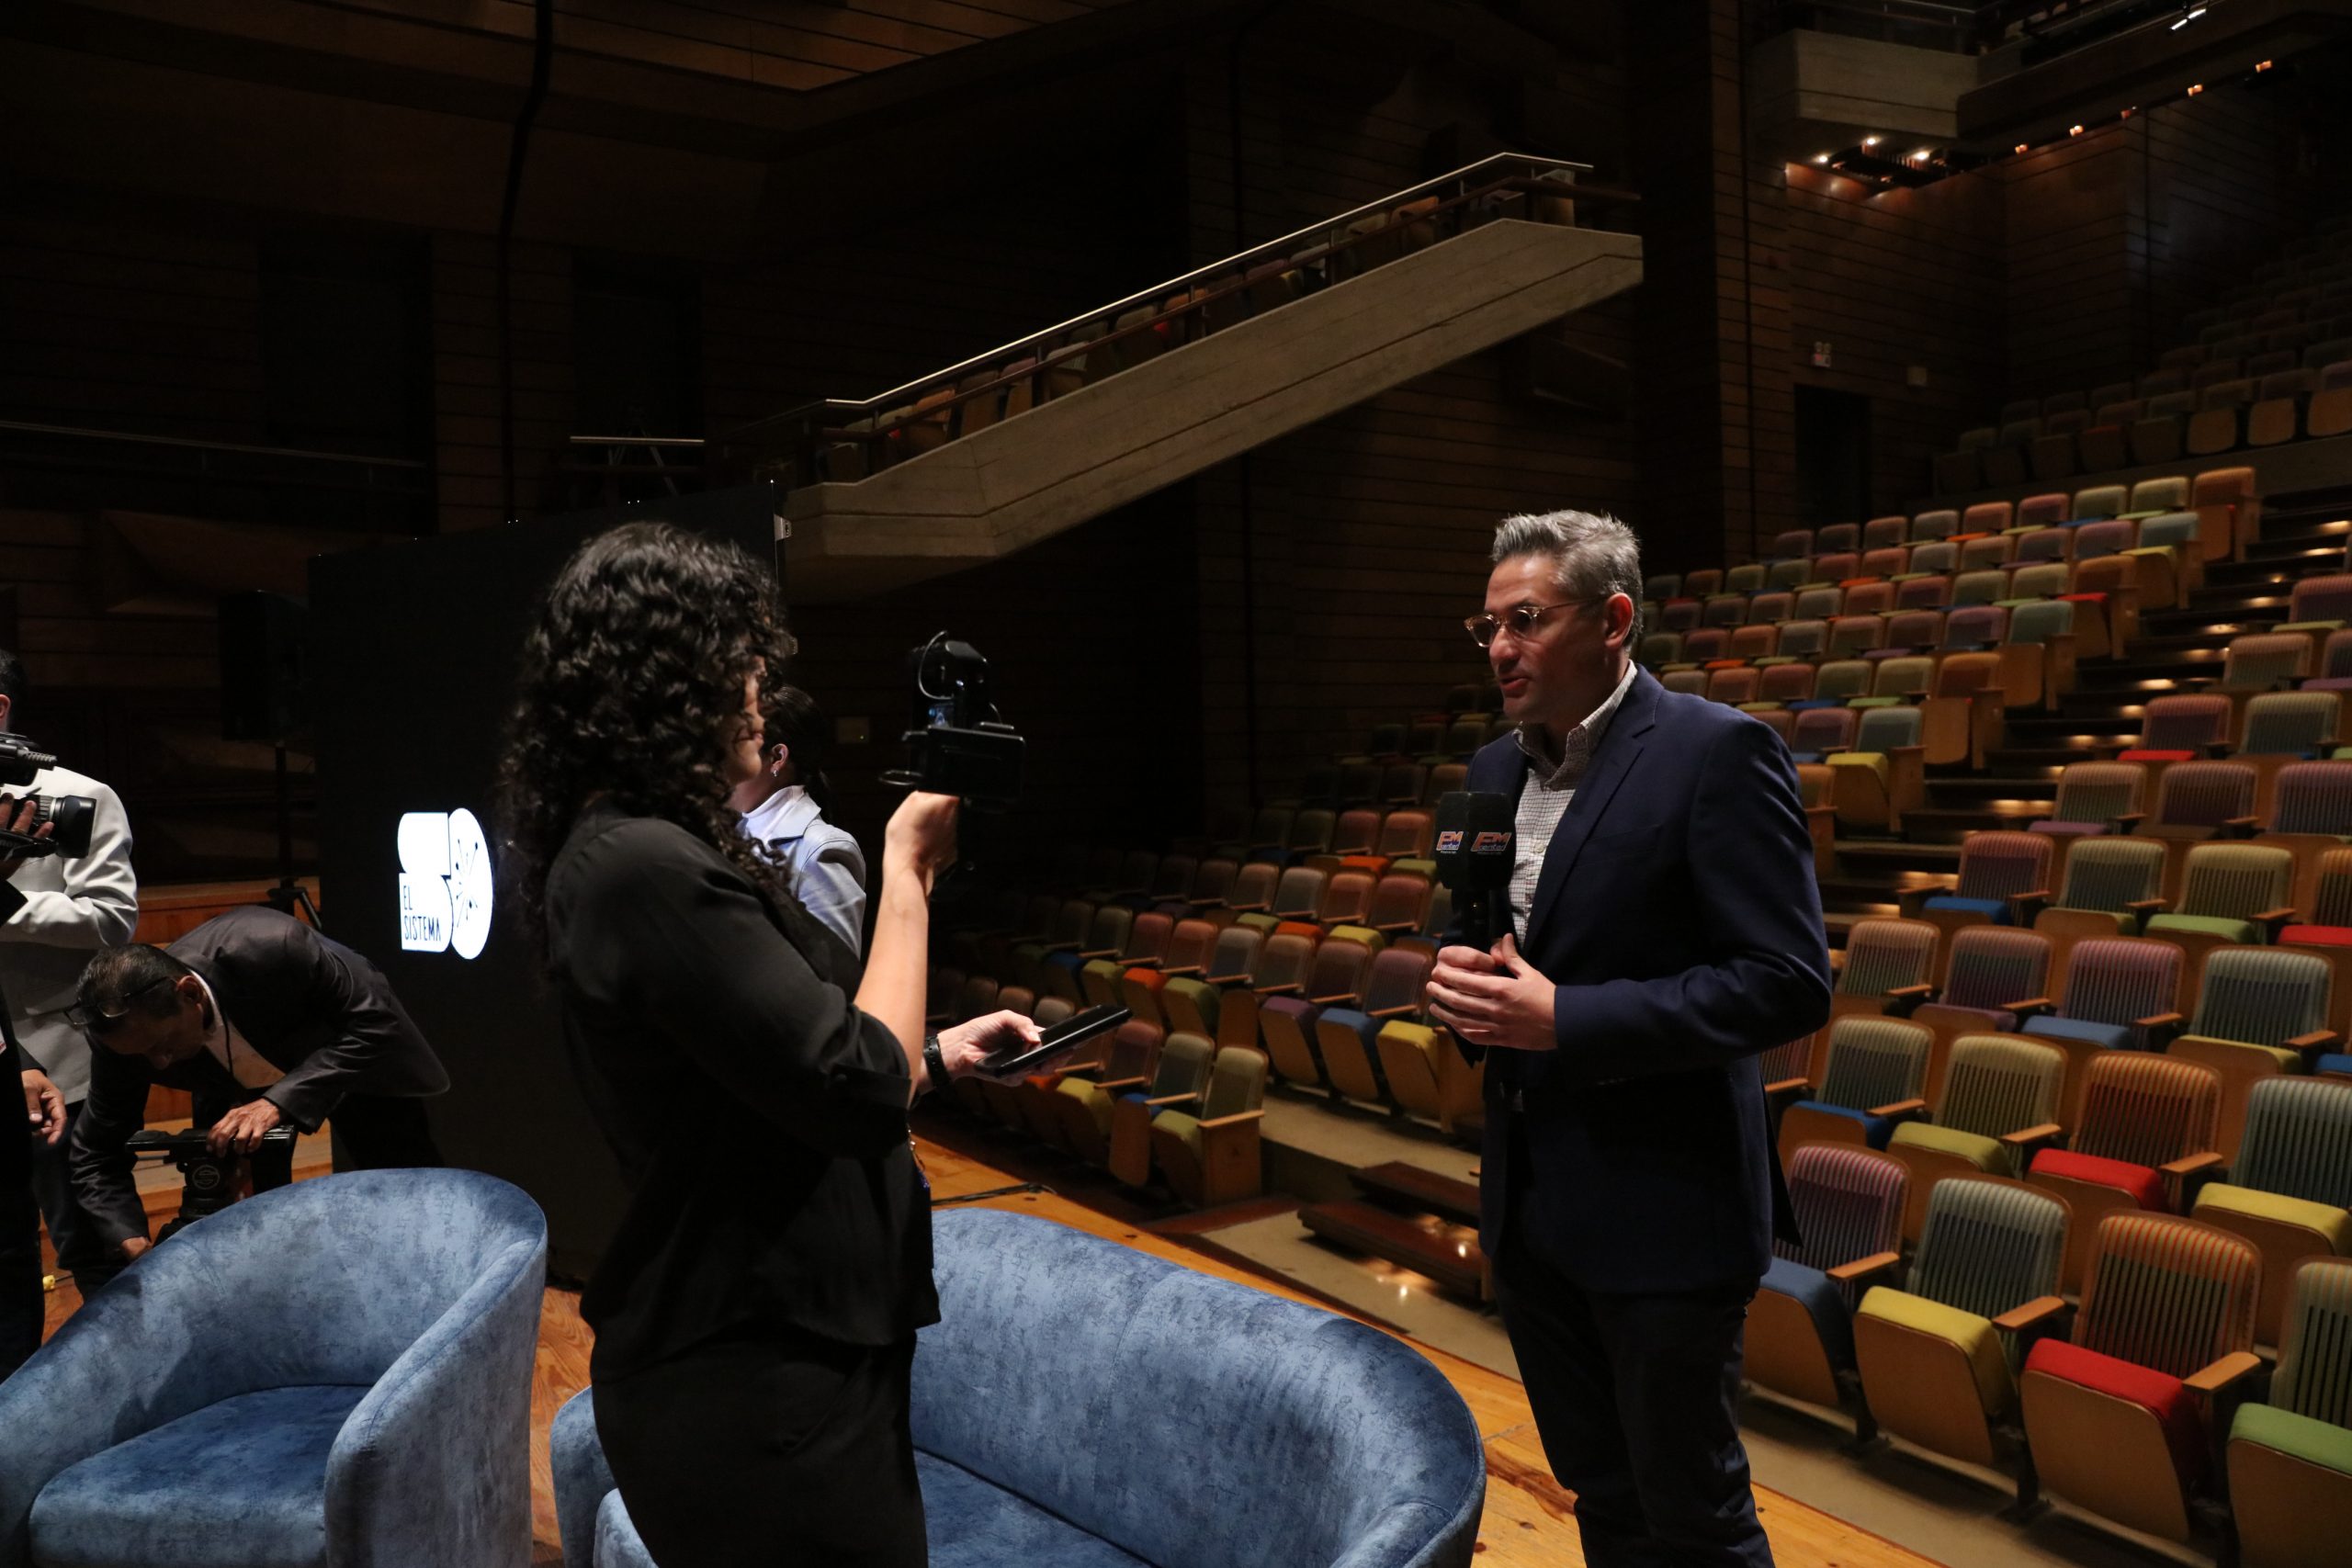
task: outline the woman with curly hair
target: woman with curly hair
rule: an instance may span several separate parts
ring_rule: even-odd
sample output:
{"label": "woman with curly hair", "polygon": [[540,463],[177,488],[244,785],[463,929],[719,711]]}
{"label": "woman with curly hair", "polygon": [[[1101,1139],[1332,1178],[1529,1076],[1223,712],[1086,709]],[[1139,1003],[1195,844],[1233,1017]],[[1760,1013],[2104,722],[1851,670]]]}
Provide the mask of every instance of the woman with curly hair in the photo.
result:
{"label": "woman with curly hair", "polygon": [[588,541],[558,574],[526,648],[501,786],[507,862],[559,997],[566,1049],[633,1197],[581,1303],[596,1337],[591,1362],[598,1431],[617,1485],[649,1551],[667,1568],[772,1562],[779,1552],[827,1564],[920,1565],[927,1550],[910,1439],[909,1376],[916,1329],[936,1319],[926,1189],[910,1145],[905,1113],[913,1094],[1038,1037],[1034,1022],[1005,1011],[924,1038],[927,900],[934,874],[954,860],[954,799],[915,794],[888,824],[871,950],[863,970],[797,903],[775,864],[741,830],[729,795],[762,767],[761,687],[787,649],[767,576],[743,552],[658,524],[629,524]]}

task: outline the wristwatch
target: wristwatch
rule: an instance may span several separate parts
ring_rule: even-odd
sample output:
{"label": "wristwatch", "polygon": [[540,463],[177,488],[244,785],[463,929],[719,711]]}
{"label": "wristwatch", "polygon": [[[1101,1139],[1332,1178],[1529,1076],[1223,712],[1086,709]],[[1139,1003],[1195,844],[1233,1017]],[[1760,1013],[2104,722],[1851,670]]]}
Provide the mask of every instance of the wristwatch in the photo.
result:
{"label": "wristwatch", "polygon": [[940,1040],[936,1034],[926,1034],[922,1049],[929,1087],[932,1090],[944,1092],[949,1084],[950,1075],[945,1063]]}

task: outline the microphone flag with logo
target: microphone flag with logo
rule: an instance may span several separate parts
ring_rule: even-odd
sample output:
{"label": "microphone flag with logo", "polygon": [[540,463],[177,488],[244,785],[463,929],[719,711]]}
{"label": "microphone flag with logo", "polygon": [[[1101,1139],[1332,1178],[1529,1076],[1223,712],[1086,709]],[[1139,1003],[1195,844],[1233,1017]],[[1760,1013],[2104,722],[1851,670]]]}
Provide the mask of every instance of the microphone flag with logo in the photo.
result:
{"label": "microphone flag with logo", "polygon": [[1462,910],[1468,941],[1483,950],[1491,947],[1508,927],[1503,904],[1515,865],[1515,807],[1510,796],[1498,792],[1450,792],[1440,797],[1435,817],[1434,857],[1438,880],[1454,893],[1457,908]]}

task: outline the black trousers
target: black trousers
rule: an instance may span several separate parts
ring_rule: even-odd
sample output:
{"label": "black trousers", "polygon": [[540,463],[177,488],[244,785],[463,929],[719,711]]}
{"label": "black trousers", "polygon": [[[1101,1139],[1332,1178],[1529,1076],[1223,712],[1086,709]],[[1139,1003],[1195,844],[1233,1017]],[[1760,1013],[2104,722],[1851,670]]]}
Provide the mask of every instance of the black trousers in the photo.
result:
{"label": "black trousers", "polygon": [[648,1368],[594,1383],[596,1428],[618,1489],[650,1556],[664,1568],[762,1568],[788,1560],[844,1568],[922,1568],[927,1562],[927,1539],[910,1434],[911,1339],[882,1349],[848,1346],[789,1331],[753,1329],[712,1339]]}
{"label": "black trousers", "polygon": [[[1586,1290],[1532,1255],[1518,1235],[1520,1205],[1512,1204],[1495,1271],[1496,1294],[1550,1466],[1560,1483],[1573,1491],[1586,1561],[1593,1568],[1770,1567],[1773,1559],[1755,1506],[1736,1418],[1746,1314],[1753,1282],[1672,1294],[1616,1294]],[[1523,1145],[1514,1134],[1511,1150],[1514,1180],[1527,1179]]]}
{"label": "black trousers", "polygon": [[32,1141],[25,1123],[17,1052],[0,1050],[0,1379],[11,1373],[40,1347],[44,1323],[45,1304],[41,1285],[40,1213],[30,1184]]}
{"label": "black trousers", "polygon": [[99,1235],[93,1222],[75,1199],[71,1186],[69,1160],[72,1138],[84,1106],[76,1100],[66,1107],[66,1128],[55,1146],[35,1143],[31,1162],[31,1187],[57,1257],[58,1269],[92,1291],[119,1269],[119,1260]]}

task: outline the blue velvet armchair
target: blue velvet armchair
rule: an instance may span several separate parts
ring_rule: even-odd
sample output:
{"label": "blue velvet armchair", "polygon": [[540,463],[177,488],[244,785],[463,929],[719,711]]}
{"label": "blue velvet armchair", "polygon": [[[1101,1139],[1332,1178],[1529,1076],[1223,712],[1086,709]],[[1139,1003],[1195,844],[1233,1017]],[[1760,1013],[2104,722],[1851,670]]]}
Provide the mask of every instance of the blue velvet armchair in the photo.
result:
{"label": "blue velvet armchair", "polygon": [[[922,1332],[913,1371],[913,1429],[933,1568],[1228,1568],[1239,1562],[1295,1568],[1455,1568],[1471,1561],[1485,1494],[1484,1448],[1468,1407],[1429,1361],[1397,1340],[1354,1321],[1201,1274],[1030,1215],[961,1210],[936,1218],[936,1266],[944,1321]],[[596,1445],[592,1393],[581,1393],[558,1415],[552,1442],[560,1522],[568,1568],[652,1568]]]}
{"label": "blue velvet armchair", "polygon": [[525,1568],[530,1560],[529,1405],[547,1253],[544,1216],[521,1190],[477,1172],[392,1169],[327,1177],[262,1194],[190,1226],[97,1294],[0,1390],[0,1568]]}

